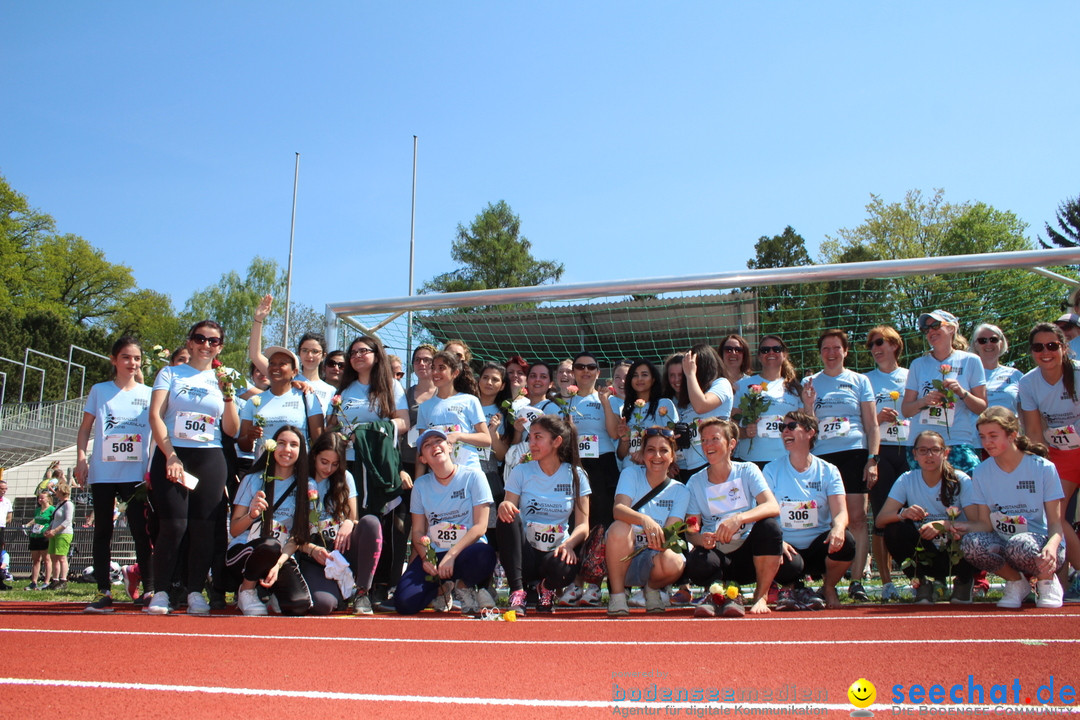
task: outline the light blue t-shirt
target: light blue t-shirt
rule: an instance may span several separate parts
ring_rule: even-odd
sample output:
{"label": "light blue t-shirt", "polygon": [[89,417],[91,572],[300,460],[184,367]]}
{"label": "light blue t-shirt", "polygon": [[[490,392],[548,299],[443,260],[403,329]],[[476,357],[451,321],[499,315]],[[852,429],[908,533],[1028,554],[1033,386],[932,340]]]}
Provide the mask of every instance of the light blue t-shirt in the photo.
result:
{"label": "light blue t-shirt", "polygon": [[255,424],[257,419],[262,422],[263,436],[255,445],[254,452],[256,456],[260,455],[266,439],[272,438],[280,428],[289,425],[299,428],[305,432],[305,440],[310,446],[310,420],[314,418],[323,419],[322,407],[317,397],[311,394],[307,396],[301,391],[289,386],[285,393],[279,396],[270,391],[265,392],[253,397],[242,407],[240,416],[241,422],[246,420]]}
{"label": "light blue t-shirt", "polygon": [[[741,438],[734,453],[740,460],[766,462],[786,455],[779,426],[784,416],[789,412],[803,409],[803,402],[799,396],[790,392],[785,386],[783,379],[768,381],[760,375],[741,378],[737,384],[733,406],[737,407],[742,398],[749,393],[749,388],[754,385],[766,384],[763,395],[770,398],[771,402],[756,424],[756,435],[751,443],[749,438]],[[736,416],[741,428],[743,427],[742,419]]]}
{"label": "light blue t-shirt", "polygon": [[337,393],[337,388],[321,379],[317,378],[313,380],[307,378],[302,374],[298,374],[295,379],[302,382],[307,382],[311,387],[318,400],[324,415],[329,415],[331,408],[331,400]]}
{"label": "light blue t-shirt", "polygon": [[[676,480],[672,480],[667,487],[637,511],[650,517],[660,525],[664,526],[668,518],[673,517],[681,519],[685,518],[689,501],[689,493],[686,486]],[[630,465],[621,472],[616,489],[616,496],[623,495],[631,499],[628,505],[632,506],[653,488],[648,482],[645,467],[637,465]]]}
{"label": "light blue t-shirt", "polygon": [[797,471],[791,464],[789,457],[778,458],[764,467],[763,474],[769,487],[780,504],[780,518],[784,541],[798,549],[806,549],[817,536],[831,528],[832,518],[828,498],[836,495],[845,496],[842,478],[837,467],[811,454],[811,466],[804,472]]}
{"label": "light blue t-shirt", "polygon": [[140,383],[130,390],[123,390],[111,381],[96,384],[91,388],[83,412],[94,416],[94,443],[89,465],[89,483],[132,482],[142,482],[148,463],[152,436],[149,421],[149,406],[152,389]]}
{"label": "light blue t-shirt", "polygon": [[[700,516],[702,532],[715,532],[721,521],[728,516],[755,508],[758,504],[757,497],[768,489],[764,476],[754,463],[736,461],[731,463],[731,470],[727,479],[721,483],[710,483],[707,467],[693,475],[687,484],[690,497],[686,514]],[[717,544],[717,549],[724,554],[733,552],[742,546],[755,524],[751,522],[743,524],[733,536],[731,542],[725,545]]]}
{"label": "light blue t-shirt", "polygon": [[[1019,382],[1019,395],[1020,407],[1026,411],[1037,411],[1042,415],[1044,426],[1044,440],[1048,446],[1060,449],[1080,449],[1080,436],[1078,432],[1080,424],[1080,401],[1070,398],[1061,378],[1052,386],[1043,378],[1041,369],[1035,368],[1022,376]],[[1075,395],[1080,399],[1080,369],[1073,369]]]}
{"label": "light blue t-shirt", "polygon": [[[922,522],[932,522],[948,520],[947,509],[941,500],[941,481],[929,487],[923,478],[921,469],[906,471],[897,479],[889,493],[888,497],[897,501],[904,507],[919,506],[928,514]],[[976,503],[971,480],[964,472],[956,471],[960,488],[951,504],[961,510],[958,520],[968,521],[964,508]]]}
{"label": "light blue t-shirt", "polygon": [[1049,461],[1035,455],[1025,454],[1019,465],[1010,473],[1001,469],[994,458],[989,458],[976,467],[972,475],[974,502],[989,507],[990,519],[995,531],[1004,538],[1023,532],[1047,535],[1047,523],[1044,502],[1063,499],[1064,495],[1056,467]]}
{"label": "light blue t-shirt", "polygon": [[567,400],[566,413],[570,421],[574,423],[578,433],[582,457],[593,458],[616,451],[614,442],[607,430],[605,413],[597,392],[585,396],[574,395]]}
{"label": "light blue t-shirt", "polygon": [[[632,454],[641,450],[645,429],[654,426],[669,427],[675,423],[679,422],[679,414],[673,401],[667,398],[661,398],[658,402],[655,412],[651,413],[648,412],[650,404],[647,400],[644,407],[635,407],[628,422],[628,426],[630,433],[630,444],[629,453]],[[622,418],[624,407],[620,406],[615,412]]]}
{"label": "light blue t-shirt", "polygon": [[[573,472],[570,463],[563,463],[552,476],[548,476],[536,461],[518,464],[511,472],[506,484],[506,491],[520,496],[518,506],[526,540],[535,548],[542,551],[548,551],[561,544],[572,530],[575,520],[572,516],[573,500]],[[591,490],[585,470],[578,467],[579,497],[590,496]]]}
{"label": "light blue t-shirt", "polygon": [[[437,552],[443,552],[452,548],[473,525],[473,507],[480,505],[490,505],[493,500],[486,476],[478,469],[458,465],[456,472],[445,486],[436,479],[434,473],[427,473],[416,480],[411,494],[410,513],[426,516],[428,527],[428,534]],[[477,542],[487,542],[482,534]]]}
{"label": "light blue t-shirt", "polygon": [[175,366],[166,366],[158,373],[153,387],[153,391],[166,390],[168,395],[165,405],[164,419],[171,443],[174,447],[193,448],[221,448],[221,422],[225,404],[216,375],[213,370],[198,371],[189,364]]}
{"label": "light blue t-shirt", "polygon": [[[350,385],[341,392],[341,403],[339,420],[345,427],[338,428],[345,433],[350,428],[360,424],[389,420],[393,418],[380,416],[378,407],[370,397],[370,386],[354,380]],[[399,383],[393,382],[392,389],[394,400],[394,412],[408,410],[407,398]],[[351,442],[347,446],[346,457],[349,462],[355,458],[355,451]],[[339,412],[331,406],[327,416],[329,418]],[[340,416],[344,416],[343,423]]]}
{"label": "light blue t-shirt", "polygon": [[[334,507],[333,498],[330,493],[330,482],[329,477],[318,481],[313,478],[308,480],[309,486],[314,486],[318,495],[318,499],[309,505],[318,512],[319,526],[309,522],[309,533],[314,534],[319,532],[321,526],[328,547],[332,547],[333,541],[336,537],[337,527],[333,522]],[[351,499],[357,497],[357,491],[354,479],[351,473],[345,470],[345,483],[347,490],[347,497]]]}
{"label": "light blue t-shirt", "polygon": [[988,407],[993,406],[1005,407],[1015,413],[1018,413],[1019,391],[1019,381],[1024,374],[1016,368],[1000,365],[986,374],[986,383]]}
{"label": "light blue t-shirt", "polygon": [[[893,372],[887,374],[876,368],[864,374],[870,382],[874,394],[875,406],[877,413],[886,408],[896,410],[899,418],[897,423],[886,423],[879,425],[880,443],[884,445],[901,446],[907,444],[907,438],[911,423],[904,420],[901,410],[908,373],[906,368],[897,367]],[[894,402],[889,393],[895,391],[898,395]]]}
{"label": "light blue t-shirt", "polygon": [[[485,414],[478,398],[467,393],[457,393],[447,398],[440,398],[437,394],[419,406],[417,425],[419,434],[429,428],[437,428],[447,432],[473,433],[477,424],[486,424]],[[481,449],[463,442],[455,443],[452,451],[454,460],[458,464],[481,469],[480,463]]]}
{"label": "light blue t-shirt", "polygon": [[[250,508],[256,493],[261,490],[265,491],[271,508],[275,505],[284,493],[289,493],[273,513],[273,526],[271,534],[282,546],[286,544],[292,531],[293,522],[296,509],[295,496],[296,489],[293,476],[281,479],[269,481],[274,493],[266,492],[264,474],[260,472],[248,475],[240,483],[233,505]],[[256,520],[250,528],[230,539],[229,548],[260,538],[262,520]]]}
{"label": "light blue t-shirt", "polygon": [[867,448],[867,439],[862,417],[862,402],[874,402],[875,398],[869,379],[863,375],[844,368],[835,378],[822,372],[809,376],[816,394],[814,409],[818,422],[818,432],[814,448],[815,454],[822,455],[843,451]]}
{"label": "light blue t-shirt", "polygon": [[687,423],[690,429],[690,447],[679,452],[679,468],[688,469],[701,468],[707,461],[702,450],[700,434],[698,430],[701,421],[709,417],[730,418],[733,405],[733,392],[730,382],[722,376],[717,378],[704,390],[704,394],[712,394],[720,399],[720,404],[710,411],[703,413],[698,413],[691,404],[679,409],[679,414],[681,422]]}
{"label": "light blue t-shirt", "polygon": [[[933,380],[942,380],[941,365],[948,365],[951,369],[945,379],[956,379],[962,387],[969,392],[973,389],[985,385],[985,373],[980,359],[972,353],[955,350],[946,360],[940,361],[928,354],[918,358],[911,364],[905,390],[913,390],[920,399],[934,390]],[[925,430],[933,430],[941,434],[949,446],[964,444],[975,446],[978,440],[975,424],[977,417],[959,397],[950,411],[947,426],[940,405],[920,410],[911,420],[911,426],[907,445],[911,446],[919,433]]]}

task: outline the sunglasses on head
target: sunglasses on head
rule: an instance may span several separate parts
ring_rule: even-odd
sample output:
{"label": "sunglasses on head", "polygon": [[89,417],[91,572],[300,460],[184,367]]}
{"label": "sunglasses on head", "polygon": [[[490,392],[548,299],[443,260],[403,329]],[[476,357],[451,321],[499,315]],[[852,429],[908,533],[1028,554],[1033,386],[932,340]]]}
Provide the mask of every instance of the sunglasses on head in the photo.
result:
{"label": "sunglasses on head", "polygon": [[191,341],[197,344],[204,345],[208,345],[212,347],[217,347],[223,344],[223,340],[219,337],[207,337],[200,333],[193,333],[190,337]]}
{"label": "sunglasses on head", "polygon": [[784,352],[784,347],[777,345],[772,345],[768,346],[759,346],[759,353],[763,355],[773,353],[779,354]]}
{"label": "sunglasses on head", "polygon": [[644,435],[646,437],[651,437],[660,436],[666,438],[674,438],[674,432],[671,428],[653,427],[645,428]]}
{"label": "sunglasses on head", "polygon": [[345,367],[345,362],[336,360],[329,359],[325,361],[326,366],[330,368],[341,369]]}
{"label": "sunglasses on head", "polygon": [[976,342],[981,345],[984,345],[988,343],[997,344],[1000,342],[1000,338],[996,336],[990,336],[988,337],[980,337],[976,339]]}
{"label": "sunglasses on head", "polygon": [[1044,343],[1039,343],[1031,342],[1030,347],[1032,352],[1037,353],[1042,352],[1044,349],[1052,352],[1060,350],[1061,344],[1055,341]]}
{"label": "sunglasses on head", "polygon": [[573,365],[573,369],[579,371],[594,371],[598,370],[598,364],[594,363],[576,363]]}

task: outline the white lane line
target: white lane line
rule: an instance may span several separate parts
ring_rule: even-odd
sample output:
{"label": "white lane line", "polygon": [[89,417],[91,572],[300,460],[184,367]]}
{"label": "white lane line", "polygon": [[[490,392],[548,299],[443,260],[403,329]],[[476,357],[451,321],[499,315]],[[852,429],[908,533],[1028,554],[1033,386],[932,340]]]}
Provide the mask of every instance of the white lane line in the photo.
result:
{"label": "white lane line", "polygon": [[[845,711],[853,709],[850,704],[836,703],[794,702],[789,703],[660,701],[633,702],[605,700],[572,700],[529,698],[487,698],[448,696],[390,695],[380,694],[226,687],[90,681],[0,677],[0,685],[109,690],[173,692],[224,695],[366,702],[384,702],[463,705],[484,705],[528,707],[547,706],[565,708],[585,708],[608,709],[614,714],[635,708],[665,709],[722,708],[743,714],[748,710],[759,710],[791,714],[819,714],[823,711]],[[1080,707],[1060,706],[956,705],[941,705],[951,711],[985,712],[990,709],[997,711],[1024,711],[1080,712]],[[873,704],[870,709],[884,712],[893,709],[888,704]]]}
{"label": "white lane line", "polygon": [[[279,636],[262,634],[159,632],[98,630],[18,628],[0,628],[0,633],[53,633],[67,636],[82,635],[225,639],[238,639],[268,641],[314,641],[318,642],[464,645],[580,646],[583,640],[537,640],[533,639],[511,640],[499,640],[486,637],[462,639],[359,637],[286,635]],[[766,647],[789,646],[879,645],[883,642],[893,644],[921,644],[942,642],[968,644],[1012,643],[1025,645],[1074,644],[1080,643],[1080,638],[968,638],[946,639],[936,635],[928,638],[892,639],[769,640]],[[688,641],[670,640],[653,641],[639,640],[598,640],[588,640],[589,646],[739,646],[762,647],[762,640],[741,641],[731,640],[692,640]]]}

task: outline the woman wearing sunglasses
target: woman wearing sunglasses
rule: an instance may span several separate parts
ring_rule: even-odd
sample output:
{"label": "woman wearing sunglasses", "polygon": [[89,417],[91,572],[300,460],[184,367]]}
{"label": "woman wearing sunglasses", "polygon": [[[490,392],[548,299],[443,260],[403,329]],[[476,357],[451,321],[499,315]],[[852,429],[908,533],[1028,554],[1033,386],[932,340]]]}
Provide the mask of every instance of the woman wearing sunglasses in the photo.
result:
{"label": "woman wearing sunglasses", "polygon": [[995,325],[983,323],[976,328],[974,335],[975,344],[973,348],[980,359],[984,368],[988,406],[999,406],[1004,407],[1019,415],[1019,381],[1023,373],[1015,368],[999,364],[1000,360],[1008,351],[1008,342],[1000,328]]}
{"label": "woman wearing sunglasses", "polygon": [[[899,400],[904,394],[908,370],[899,366],[899,359],[904,347],[903,341],[896,329],[885,324],[871,329],[867,335],[867,347],[877,367],[865,374],[870,382],[874,395],[880,439],[877,481],[869,489],[869,498],[874,517],[879,518],[896,479],[909,470],[907,458],[910,424],[899,412]],[[900,600],[900,594],[891,579],[891,562],[882,527],[875,522],[872,532],[872,552],[882,583],[881,602]]]}
{"label": "woman wearing sunglasses", "polygon": [[599,374],[599,365],[595,355],[585,352],[577,354],[572,363],[574,380],[577,387],[577,393],[569,398],[566,404],[564,416],[574,424],[578,435],[579,456],[589,478],[592,494],[590,505],[590,525],[610,526],[612,520],[616,486],[619,477],[615,441],[619,435],[619,418],[615,413],[609,400],[611,393],[610,386],[597,391],[596,384]]}
{"label": "woman wearing sunglasses", "polygon": [[[1049,459],[1057,469],[1064,497],[1060,504],[1062,533],[1065,541],[1067,562],[1075,569],[1080,569],[1080,543],[1066,515],[1067,506],[1080,484],[1080,381],[1080,369],[1072,358],[1062,330],[1056,324],[1040,323],[1034,327],[1029,336],[1032,358],[1036,367],[1021,378],[1019,384],[1019,395],[1025,429],[1031,436],[1043,438],[1049,448]],[[1067,600],[1080,600],[1080,573],[1068,589]],[[1064,580],[1068,578],[1067,567],[1062,573]]]}
{"label": "woman wearing sunglasses", "polygon": [[[615,495],[614,520],[608,530],[606,540],[606,552],[609,592],[608,616],[624,616],[629,614],[625,587],[642,587],[647,613],[663,613],[665,609],[660,590],[679,579],[685,566],[685,556],[663,547],[664,536],[663,527],[685,518],[689,495],[686,486],[674,480],[679,472],[676,460],[676,445],[672,429],[655,426],[646,429],[643,451],[643,464],[630,464],[621,473]],[[628,557],[637,549],[642,549],[634,558]]]}
{"label": "woman wearing sunglasses", "polygon": [[[706,469],[695,474],[686,486],[689,492],[688,515],[699,516],[701,532],[688,534],[687,538],[694,546],[687,559],[687,575],[692,583],[708,588],[713,582],[755,583],[755,591],[750,614],[768,614],[767,596],[781,563],[783,534],[778,520],[779,506],[756,464],[731,460],[739,435],[738,426],[729,419],[709,418],[701,422],[702,447],[709,463]],[[710,598],[694,612],[699,616],[741,616],[745,614],[741,602],[728,601],[718,609]]]}
{"label": "woman wearing sunglasses", "polygon": [[677,403],[681,421],[689,426],[690,438],[689,447],[684,449],[679,458],[680,478],[684,483],[694,474],[704,468],[708,463],[702,451],[698,427],[700,422],[709,417],[729,418],[731,414],[733,403],[733,389],[728,380],[722,376],[720,359],[713,347],[705,343],[695,344],[682,358],[683,377]]}
{"label": "woman wearing sunglasses", "polygon": [[[769,462],[785,455],[785,451],[780,430],[780,423],[787,412],[802,408],[801,387],[796,371],[789,359],[787,348],[782,339],[774,334],[761,337],[758,348],[758,362],[761,368],[759,374],[741,379],[736,388],[732,414],[740,424],[740,439],[734,455],[740,460],[754,462],[760,469]],[[768,398],[769,406],[754,423],[740,417],[739,406],[745,396],[756,393],[755,387],[761,388],[761,396]]]}
{"label": "woman wearing sunglasses", "polygon": [[727,379],[733,388],[741,381],[750,375],[752,360],[749,344],[741,335],[731,334],[722,339],[718,346],[721,365],[721,375]]}
{"label": "woman wearing sunglasses", "polygon": [[[762,473],[780,508],[780,523],[783,529],[783,558],[775,580],[782,585],[776,606],[778,610],[803,610],[841,607],[836,586],[855,558],[855,539],[847,526],[847,508],[842,477],[836,467],[811,453],[818,434],[819,419],[808,413],[797,409],[784,415],[781,432],[788,455],[767,464]],[[821,597],[803,585],[802,578],[807,575],[824,578]]]}
{"label": "woman wearing sunglasses", "polygon": [[[181,541],[188,534],[187,568],[188,614],[209,614],[210,607],[201,591],[207,577],[214,549],[215,523],[219,516],[228,470],[222,446],[222,432],[234,437],[240,425],[231,384],[220,382],[211,365],[223,349],[224,331],[216,321],[204,320],[193,325],[189,331],[187,345],[191,357],[185,365],[164,367],[157,375],[150,398],[150,427],[157,447],[150,465],[151,500],[158,520],[158,531],[153,550],[153,578],[171,578],[184,559],[180,557]],[[152,614],[167,614],[170,609],[167,589],[158,589],[146,610]]]}
{"label": "woman wearing sunglasses", "polygon": [[[947,448],[941,435],[934,431],[924,431],[915,439],[914,452],[920,469],[905,472],[897,479],[876,519],[876,526],[882,529],[889,551],[898,562],[913,561],[906,574],[914,578],[915,598],[917,604],[933,604],[935,597],[935,583],[928,576],[940,583],[946,582],[950,574],[955,576],[950,602],[956,604],[971,604],[974,568],[962,558],[955,566],[950,562],[948,544],[967,532],[967,517],[973,517],[975,500],[970,479],[967,475],[953,468],[946,459]],[[960,511],[950,518],[950,507]]]}
{"label": "woman wearing sunglasses", "polygon": [[[975,449],[978,439],[975,422],[979,414],[987,408],[985,374],[979,357],[966,351],[968,345],[966,339],[958,333],[958,322],[955,316],[943,310],[937,309],[919,316],[918,325],[930,349],[929,353],[913,361],[910,367],[901,411],[904,416],[911,419],[908,445],[923,430],[934,430],[941,433],[950,449],[948,460],[952,466],[970,475],[980,461]],[[917,467],[913,454],[909,449],[908,459],[911,470]]]}
{"label": "woman wearing sunglasses", "polygon": [[877,481],[880,436],[873,390],[867,376],[845,369],[844,364],[850,346],[846,331],[833,329],[821,334],[818,344],[824,370],[805,379],[803,386],[804,410],[818,418],[817,448],[819,457],[837,467],[843,479],[847,506],[847,527],[855,538],[856,550],[848,594],[853,601],[864,602],[868,599],[861,582],[870,546],[866,509],[868,491]]}

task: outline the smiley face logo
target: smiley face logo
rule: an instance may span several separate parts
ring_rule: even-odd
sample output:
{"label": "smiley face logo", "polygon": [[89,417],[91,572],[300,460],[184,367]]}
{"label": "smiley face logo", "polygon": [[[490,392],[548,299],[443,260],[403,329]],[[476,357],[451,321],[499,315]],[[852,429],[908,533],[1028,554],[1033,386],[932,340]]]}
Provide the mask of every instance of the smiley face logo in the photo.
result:
{"label": "smiley face logo", "polygon": [[848,697],[851,704],[857,708],[864,709],[873,704],[876,698],[876,688],[871,682],[864,678],[860,678],[851,685],[848,689]]}

